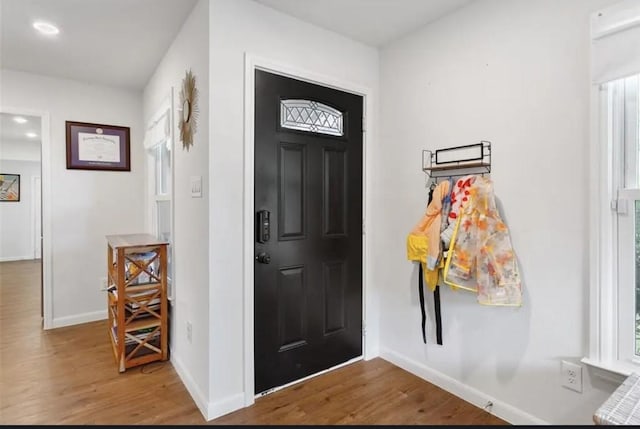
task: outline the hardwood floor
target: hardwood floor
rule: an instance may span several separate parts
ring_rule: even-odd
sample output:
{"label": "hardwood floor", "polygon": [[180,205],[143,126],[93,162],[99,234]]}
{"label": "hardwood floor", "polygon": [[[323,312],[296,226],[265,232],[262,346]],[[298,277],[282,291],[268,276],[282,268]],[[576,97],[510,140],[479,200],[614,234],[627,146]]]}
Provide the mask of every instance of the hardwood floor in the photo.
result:
{"label": "hardwood floor", "polygon": [[[206,423],[170,363],[153,363],[118,374],[107,335],[107,324],[103,321],[46,331],[41,330],[40,307],[40,266],[38,261],[0,262],[0,424],[202,424]],[[422,424],[499,425],[505,422],[466,402],[381,359],[358,362],[258,399],[254,405],[219,418],[208,423],[225,425],[294,424]]]}
{"label": "hardwood floor", "polygon": [[256,401],[254,406],[240,410],[217,419],[216,423],[233,425],[250,424],[264,425],[269,424],[321,424],[399,425],[505,425],[502,420],[397,367],[382,359],[378,358],[366,362],[362,361],[336,370],[271,394]]}

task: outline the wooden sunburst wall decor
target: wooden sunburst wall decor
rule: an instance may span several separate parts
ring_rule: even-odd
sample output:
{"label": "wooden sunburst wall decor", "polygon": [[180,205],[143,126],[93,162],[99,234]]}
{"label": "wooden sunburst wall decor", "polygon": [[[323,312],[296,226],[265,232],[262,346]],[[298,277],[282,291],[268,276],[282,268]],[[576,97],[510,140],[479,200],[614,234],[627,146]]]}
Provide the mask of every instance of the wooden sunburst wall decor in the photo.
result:
{"label": "wooden sunburst wall decor", "polygon": [[182,87],[180,93],[180,104],[182,107],[182,114],[179,123],[180,138],[184,147],[188,152],[193,143],[193,137],[197,130],[198,104],[198,90],[196,87],[196,79],[191,70],[188,70],[182,82]]}

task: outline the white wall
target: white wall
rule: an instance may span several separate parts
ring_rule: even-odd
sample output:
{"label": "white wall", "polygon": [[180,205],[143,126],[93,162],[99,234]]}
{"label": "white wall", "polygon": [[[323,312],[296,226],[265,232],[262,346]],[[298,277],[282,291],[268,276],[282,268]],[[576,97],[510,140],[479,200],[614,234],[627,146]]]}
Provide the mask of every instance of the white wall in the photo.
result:
{"label": "white wall", "polygon": [[[382,131],[378,162],[374,164],[376,191],[380,194],[374,205],[378,238],[373,254],[374,276],[382,287],[381,356],[427,377],[469,394],[497,399],[494,411],[510,417],[512,422],[531,423],[533,417],[555,424],[589,424],[595,410],[616,387],[592,376],[584,367],[584,390],[581,395],[560,386],[560,360],[577,361],[587,353],[588,281],[588,216],[590,59],[589,13],[613,0],[480,0],[387,47],[381,52]],[[474,143],[484,139],[492,141],[494,189],[511,232],[523,279],[524,307],[515,309],[479,306],[473,294],[442,290],[443,346],[421,343],[416,265],[406,260],[405,236],[423,213],[427,198],[425,178],[419,167],[421,150]]]}
{"label": "white wall", "polygon": [[16,141],[4,140],[0,142],[0,160],[16,160],[40,162],[41,144],[40,142],[32,142]]}
{"label": "white wall", "polygon": [[[136,233],[143,230],[143,201],[138,197],[144,183],[142,144],[142,98],[141,93],[3,69],[0,78],[2,93],[1,106],[49,112],[50,116],[51,158],[42,161],[51,164],[52,216],[52,234],[53,326],[62,326],[106,317],[106,293],[99,290],[101,278],[106,277],[106,234]],[[66,170],[65,120],[125,126],[131,127],[131,172]]]}
{"label": "white wall", "polygon": [[[25,259],[35,259],[33,228],[34,221],[32,212],[33,204],[33,189],[32,177],[40,176],[40,163],[36,161],[25,161],[0,159],[0,174],[20,174],[20,202],[0,202],[0,262],[5,261]],[[4,148],[4,143],[0,142],[0,147]]]}
{"label": "white wall", "polygon": [[[244,101],[244,56],[246,52],[307,71],[368,87],[376,94],[378,83],[378,55],[376,50],[278,12],[249,0],[212,0],[210,12],[211,50],[211,135],[210,174],[211,202],[210,209],[211,259],[210,360],[211,364],[210,395],[214,415],[227,412],[242,405],[244,390],[244,377],[254,377],[243,372],[243,341],[245,315],[243,311],[243,235]],[[367,328],[373,350],[372,354],[377,354],[375,301],[374,284],[367,284],[367,312],[372,315]],[[375,152],[375,129],[368,129],[367,134],[366,161],[370,162]],[[368,234],[366,253],[372,247],[374,240]],[[368,195],[371,188],[367,179]],[[367,113],[375,116],[375,110]]]}
{"label": "white wall", "polygon": [[[208,226],[209,188],[208,184],[209,150],[209,6],[208,0],[200,0],[184,23],[179,33],[155,71],[144,91],[144,116],[147,121],[156,111],[173,86],[175,95],[174,112],[175,121],[174,164],[174,237],[173,250],[174,276],[173,283],[175,292],[171,318],[171,359],[201,411],[206,415],[209,391],[209,315]],[[183,78],[189,68],[196,77],[196,86],[199,92],[199,113],[194,143],[189,151],[184,150],[180,141],[177,118],[181,115],[179,96]],[[203,197],[194,199],[190,196],[190,176],[203,176]],[[192,322],[192,342],[186,339],[186,321]]]}

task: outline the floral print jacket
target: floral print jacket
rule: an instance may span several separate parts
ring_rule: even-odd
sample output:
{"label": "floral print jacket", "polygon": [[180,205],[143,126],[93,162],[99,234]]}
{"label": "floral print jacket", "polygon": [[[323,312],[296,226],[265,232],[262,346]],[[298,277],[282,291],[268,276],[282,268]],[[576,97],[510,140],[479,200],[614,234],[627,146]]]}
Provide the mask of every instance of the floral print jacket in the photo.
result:
{"label": "floral print jacket", "polygon": [[518,306],[522,305],[522,289],[517,260],[511,242],[508,229],[500,217],[496,207],[492,181],[479,175],[469,190],[469,200],[462,207],[457,220],[443,274],[443,281],[453,287],[477,292],[478,303],[487,305],[495,305]]}

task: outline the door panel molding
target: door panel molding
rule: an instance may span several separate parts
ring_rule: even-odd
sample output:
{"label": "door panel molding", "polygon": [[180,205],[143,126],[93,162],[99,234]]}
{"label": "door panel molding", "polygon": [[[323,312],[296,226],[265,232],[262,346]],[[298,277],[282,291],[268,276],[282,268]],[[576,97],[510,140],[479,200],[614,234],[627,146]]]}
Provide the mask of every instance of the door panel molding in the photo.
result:
{"label": "door panel molding", "polygon": [[[325,336],[339,333],[347,328],[348,318],[346,313],[347,307],[345,301],[345,292],[347,277],[347,263],[340,261],[334,262],[324,262],[322,267],[323,273],[323,295],[324,317],[324,326],[323,333]],[[332,288],[332,280],[338,280]]]}
{"label": "door panel molding", "polygon": [[[303,299],[305,295],[306,283],[305,267],[302,265],[299,266],[280,268],[277,285],[278,285],[277,313],[279,320],[278,326],[282,328],[278,334],[280,347],[278,351],[282,352],[303,346],[307,344],[307,328],[304,316],[306,312],[306,300]],[[294,293],[286,293],[285,288]]]}
{"label": "door panel molding", "polygon": [[[363,201],[363,226],[370,210],[367,195],[367,165],[369,161],[367,147],[374,134],[374,93],[371,88],[330,76],[320,74],[252,54],[248,52],[245,55],[244,146],[244,166],[243,255],[244,267],[243,280],[244,302],[244,407],[252,405],[255,401],[254,384],[255,363],[254,358],[254,292],[253,288],[254,274],[254,234],[255,218],[254,195],[254,162],[255,150],[254,146],[255,70],[258,69],[355,94],[363,97],[363,112],[365,123],[362,145],[363,153],[362,189]],[[363,235],[362,279],[363,285],[363,328],[368,325],[367,319],[377,319],[378,309],[376,299],[367,280],[371,278],[367,261],[368,250],[366,236]],[[363,337],[363,350],[364,358],[368,359],[378,356],[379,348],[377,330],[369,329],[367,336]],[[209,385],[213,385],[212,379]]]}
{"label": "door panel molding", "polygon": [[[306,209],[305,193],[307,168],[306,167],[306,145],[280,142],[278,158],[278,173],[278,241],[305,239],[306,235]],[[299,185],[295,184],[297,177]]]}
{"label": "door panel molding", "polygon": [[[326,148],[323,148],[323,169],[322,167],[323,181],[322,216],[323,230],[323,235],[329,237],[347,237],[347,225],[348,209],[347,198],[348,192],[347,167],[348,163],[346,150],[342,149]],[[341,199],[343,210],[338,212],[331,210],[332,202],[336,202]],[[335,173],[340,171],[342,175],[341,178],[342,182],[338,184],[338,180],[332,180],[331,172]],[[339,161],[340,165],[336,165]]]}

